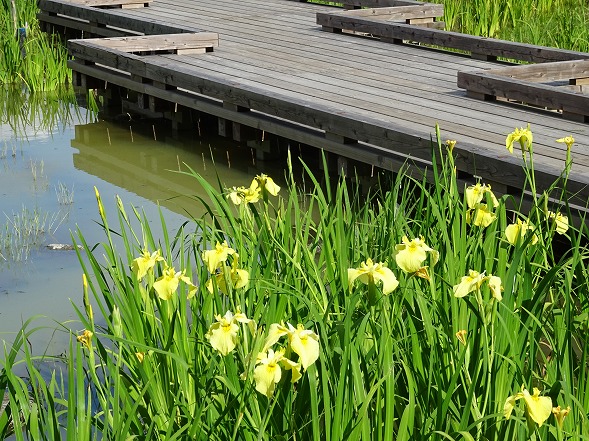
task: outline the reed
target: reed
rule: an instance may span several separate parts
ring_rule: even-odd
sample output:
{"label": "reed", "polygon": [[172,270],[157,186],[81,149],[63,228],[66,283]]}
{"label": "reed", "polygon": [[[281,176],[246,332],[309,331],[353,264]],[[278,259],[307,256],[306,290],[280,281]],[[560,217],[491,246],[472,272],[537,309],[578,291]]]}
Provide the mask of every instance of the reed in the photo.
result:
{"label": "reed", "polygon": [[28,260],[32,251],[38,249],[43,245],[46,234],[53,234],[62,222],[59,213],[47,213],[37,209],[31,210],[23,206],[20,212],[14,212],[9,215],[4,213],[5,221],[0,230],[0,254],[6,261],[15,262],[24,262]]}
{"label": "reed", "polygon": [[74,202],[74,184],[70,190],[65,184],[59,181],[55,188],[57,199],[59,205],[72,205]]}

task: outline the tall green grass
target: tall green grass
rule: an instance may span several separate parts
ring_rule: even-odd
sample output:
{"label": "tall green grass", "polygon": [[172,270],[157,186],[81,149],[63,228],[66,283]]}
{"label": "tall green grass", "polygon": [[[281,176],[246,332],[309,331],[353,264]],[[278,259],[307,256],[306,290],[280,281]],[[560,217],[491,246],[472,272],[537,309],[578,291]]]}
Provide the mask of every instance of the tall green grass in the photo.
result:
{"label": "tall green grass", "polygon": [[[444,3],[444,20],[446,24],[446,30],[525,43],[586,52],[589,52],[589,3],[585,0],[436,0],[432,3]],[[315,3],[334,5],[341,5],[346,2],[333,2],[321,0],[309,0]]]}
{"label": "tall green grass", "polygon": [[[36,2],[27,0],[0,0],[0,52],[0,85],[15,84],[23,84],[32,92],[50,91],[58,89],[71,81],[71,73],[67,67],[67,48],[53,35],[49,35],[41,32],[36,15],[38,11]],[[23,28],[26,32],[26,37],[20,39],[18,30]]]}
{"label": "tall green grass", "polygon": [[[76,308],[81,323],[72,328],[70,348],[59,369],[40,374],[48,358],[33,356],[26,343],[27,327],[12,348],[6,348],[0,376],[0,390],[9,389],[11,415],[22,412],[22,419],[15,418],[16,439],[66,439],[74,439],[361,440],[542,440],[585,439],[589,436],[587,372],[588,232],[585,222],[566,231],[549,216],[547,209],[569,215],[565,201],[556,207],[540,194],[525,214],[506,209],[516,200],[504,195],[495,206],[488,187],[479,186],[478,200],[470,187],[464,198],[455,177],[451,153],[440,140],[433,144],[435,184],[398,173],[389,188],[364,196],[356,185],[305,169],[304,185],[291,173],[277,197],[261,192],[259,186],[228,190],[188,171],[209,195],[201,201],[208,213],[169,233],[162,217],[163,237],[155,237],[145,216],[117,199],[118,213],[105,213],[98,191],[99,218],[104,228],[103,244],[87,244],[81,231],[76,238],[86,251],[80,254],[82,307]],[[279,324],[301,325],[319,338],[319,356],[293,385],[291,371],[284,369],[273,394],[257,392],[257,374],[270,332]],[[552,406],[571,409],[561,428],[552,415],[539,426],[521,400],[508,420],[503,416],[504,403],[524,388],[532,394],[535,387]],[[351,280],[348,272],[369,259],[384,263],[397,277],[399,287],[385,296],[378,280],[387,270]],[[431,249],[418,272],[406,274],[398,257],[411,239],[421,237]],[[212,345],[212,332],[226,325],[236,346],[224,356]],[[294,332],[273,344],[294,362],[304,360],[296,349]],[[518,219],[529,222],[530,228],[510,244],[504,231]],[[472,270],[481,273],[464,297],[456,297],[456,288]],[[228,311],[244,313],[256,326],[234,321],[216,325]],[[238,288],[231,267],[247,271],[250,282]],[[223,252],[203,254],[224,241],[240,256]],[[488,227],[477,226],[485,204],[492,213]],[[220,273],[209,274],[210,255],[219,256]],[[491,275],[501,279],[502,291],[493,290]],[[179,281],[176,289],[164,290],[171,279]],[[9,419],[0,414],[0,435]],[[533,152],[522,152],[529,166]],[[558,199],[560,180],[551,195]],[[534,186],[531,172],[528,190]]]}
{"label": "tall green grass", "polygon": [[476,35],[560,48],[588,52],[589,48],[589,5],[586,0],[439,0],[444,4],[446,29]]}

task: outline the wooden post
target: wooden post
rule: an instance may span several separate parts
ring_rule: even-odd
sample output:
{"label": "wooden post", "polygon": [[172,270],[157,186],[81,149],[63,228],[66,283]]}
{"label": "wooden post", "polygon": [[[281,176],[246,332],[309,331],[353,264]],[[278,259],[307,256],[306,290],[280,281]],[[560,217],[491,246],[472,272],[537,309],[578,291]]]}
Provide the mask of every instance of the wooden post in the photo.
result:
{"label": "wooden post", "polygon": [[484,61],[495,61],[497,60],[497,56],[485,54],[483,53],[471,52],[471,58],[474,59]]}
{"label": "wooden post", "polygon": [[467,90],[466,95],[470,98],[471,98],[484,101],[496,101],[496,96],[478,92],[476,92],[471,90]]}

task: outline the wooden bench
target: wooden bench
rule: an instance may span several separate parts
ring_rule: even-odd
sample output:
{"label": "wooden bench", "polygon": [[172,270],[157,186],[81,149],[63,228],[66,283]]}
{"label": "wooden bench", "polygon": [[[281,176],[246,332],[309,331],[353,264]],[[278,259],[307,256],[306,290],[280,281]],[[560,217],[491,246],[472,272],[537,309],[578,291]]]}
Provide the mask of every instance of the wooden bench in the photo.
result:
{"label": "wooden bench", "polygon": [[583,122],[589,122],[589,92],[583,89],[583,85],[589,84],[589,59],[517,66],[470,72],[458,72],[458,87],[468,90],[467,94],[472,97],[485,100],[491,100],[499,97],[549,109],[562,111],[564,117],[573,120]]}

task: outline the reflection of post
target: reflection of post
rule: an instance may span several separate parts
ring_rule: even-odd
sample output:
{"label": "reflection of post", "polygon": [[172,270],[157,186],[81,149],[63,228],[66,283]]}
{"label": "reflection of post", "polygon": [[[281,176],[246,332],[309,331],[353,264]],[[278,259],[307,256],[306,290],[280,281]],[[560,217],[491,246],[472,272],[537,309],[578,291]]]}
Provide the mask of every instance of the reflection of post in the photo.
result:
{"label": "reflection of post", "polygon": [[21,57],[25,59],[26,53],[25,43],[26,35],[26,31],[27,31],[26,27],[21,27],[17,29],[17,36],[21,53]]}

